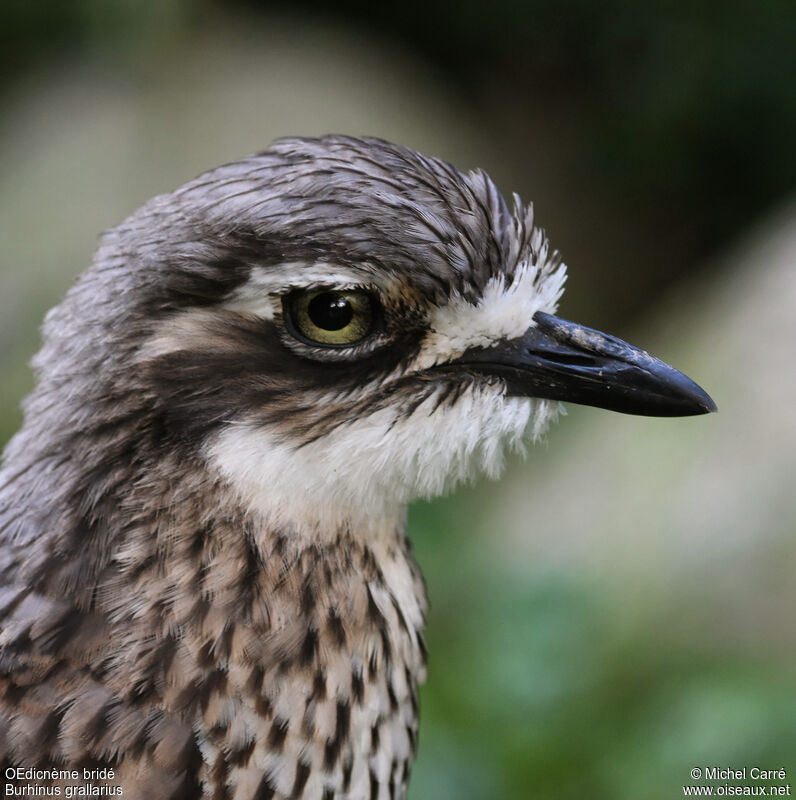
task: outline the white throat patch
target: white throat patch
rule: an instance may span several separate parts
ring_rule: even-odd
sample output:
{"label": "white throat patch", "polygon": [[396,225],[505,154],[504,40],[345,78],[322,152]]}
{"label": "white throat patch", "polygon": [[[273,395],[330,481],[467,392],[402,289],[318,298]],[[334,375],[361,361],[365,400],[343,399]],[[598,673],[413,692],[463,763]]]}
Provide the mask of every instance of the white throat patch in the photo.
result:
{"label": "white throat patch", "polygon": [[453,485],[482,473],[495,478],[503,468],[506,450],[521,450],[527,434],[537,438],[557,415],[560,404],[551,401],[505,397],[500,386],[474,386],[466,390],[454,404],[435,407],[436,397],[427,398],[409,417],[398,418],[395,410],[388,407],[343,425],[310,444],[295,447],[275,432],[255,423],[230,424],[209,441],[205,451],[209,462],[238,492],[244,504],[271,523],[332,536],[343,525],[351,525],[364,535],[390,534],[403,525],[406,504],[413,499],[441,494]]}

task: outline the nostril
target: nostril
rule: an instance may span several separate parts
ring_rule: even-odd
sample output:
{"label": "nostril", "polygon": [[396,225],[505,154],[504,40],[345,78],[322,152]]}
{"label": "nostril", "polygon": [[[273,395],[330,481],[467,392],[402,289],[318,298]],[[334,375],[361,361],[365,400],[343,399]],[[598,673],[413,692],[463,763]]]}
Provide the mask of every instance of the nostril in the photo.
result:
{"label": "nostril", "polygon": [[528,353],[532,355],[539,356],[552,361],[561,366],[582,367],[593,367],[598,366],[598,359],[594,356],[586,352],[576,352],[564,350],[556,350],[548,352],[540,352],[529,348]]}
{"label": "nostril", "polygon": [[576,354],[567,354],[559,357],[560,362],[573,366],[583,366],[585,367],[597,365],[597,359],[587,354]]}

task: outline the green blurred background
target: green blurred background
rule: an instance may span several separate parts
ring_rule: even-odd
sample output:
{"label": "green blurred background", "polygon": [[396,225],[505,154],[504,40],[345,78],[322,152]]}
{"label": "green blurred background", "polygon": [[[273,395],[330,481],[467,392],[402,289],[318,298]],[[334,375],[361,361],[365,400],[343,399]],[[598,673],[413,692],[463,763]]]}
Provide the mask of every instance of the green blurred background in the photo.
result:
{"label": "green blurred background", "polygon": [[534,200],[538,218],[571,268],[561,313],[645,345],[698,379],[718,401],[720,414],[687,420],[637,419],[577,407],[499,483],[466,487],[450,497],[411,508],[410,530],[430,591],[430,677],[422,696],[420,752],[409,797],[415,800],[485,800],[495,798],[679,798],[694,766],[787,768],[792,783],[796,769],[796,416],[796,157],[796,4],[789,0],[702,2],[555,0],[413,0],[381,6],[358,0],[277,4],[248,0],[5,0],[0,9],[0,442],[19,425],[18,402],[33,383],[25,363],[36,349],[40,320],[90,260],[98,232],[117,223],[151,195],[170,190],[204,169],[261,148],[278,135],[336,132],[376,134],[446,158],[463,168],[484,166],[504,189]]}

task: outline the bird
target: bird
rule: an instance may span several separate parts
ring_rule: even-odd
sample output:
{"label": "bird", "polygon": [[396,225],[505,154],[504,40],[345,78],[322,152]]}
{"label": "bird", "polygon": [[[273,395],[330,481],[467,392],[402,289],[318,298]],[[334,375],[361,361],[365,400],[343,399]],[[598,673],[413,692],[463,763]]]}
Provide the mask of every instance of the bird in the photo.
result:
{"label": "bird", "polygon": [[37,384],[24,404],[24,422],[5,450],[0,478],[0,762],[11,789],[24,784],[137,799],[384,800],[405,797],[418,741],[418,687],[426,677],[426,588],[406,534],[407,504],[481,475],[497,477],[508,454],[541,437],[567,401],[633,414],[682,417],[716,410],[711,397],[685,375],[628,342],[556,316],[567,268],[517,194],[508,202],[483,170],[462,172],[446,162],[379,139],[330,136],[279,139],[266,150],[206,172],[175,191],[155,197],[102,238],[93,263],[43,321],[43,345],[33,361]]}

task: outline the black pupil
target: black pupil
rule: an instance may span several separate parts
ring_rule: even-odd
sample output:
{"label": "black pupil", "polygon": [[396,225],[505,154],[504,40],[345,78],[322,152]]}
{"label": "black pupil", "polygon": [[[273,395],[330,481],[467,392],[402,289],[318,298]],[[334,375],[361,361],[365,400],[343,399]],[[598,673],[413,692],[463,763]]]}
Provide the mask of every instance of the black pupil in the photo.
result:
{"label": "black pupil", "polygon": [[308,316],[314,325],[323,330],[335,331],[345,328],[353,319],[354,311],[348,300],[342,295],[334,293],[323,293],[313,298],[309,303],[307,309]]}

